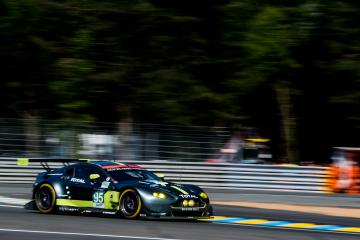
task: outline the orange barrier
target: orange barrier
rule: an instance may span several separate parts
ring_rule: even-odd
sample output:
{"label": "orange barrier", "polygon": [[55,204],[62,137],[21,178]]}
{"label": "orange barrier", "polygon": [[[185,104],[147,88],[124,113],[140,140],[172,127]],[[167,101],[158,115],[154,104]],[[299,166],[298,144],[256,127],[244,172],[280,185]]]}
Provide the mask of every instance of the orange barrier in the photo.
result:
{"label": "orange barrier", "polygon": [[336,165],[331,166],[328,171],[327,174],[327,180],[326,184],[327,188],[326,191],[329,192],[338,193],[340,192],[352,194],[356,194],[360,193],[360,167],[355,164],[352,164],[354,165],[344,167]]}

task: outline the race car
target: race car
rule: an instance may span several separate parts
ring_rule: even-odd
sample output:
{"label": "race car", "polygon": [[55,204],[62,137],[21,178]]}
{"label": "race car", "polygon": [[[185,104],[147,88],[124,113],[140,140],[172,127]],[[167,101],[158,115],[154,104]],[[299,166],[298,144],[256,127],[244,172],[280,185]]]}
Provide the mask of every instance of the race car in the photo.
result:
{"label": "race car", "polygon": [[[26,209],[38,210],[42,213],[51,213],[56,211],[89,213],[116,214],[128,219],[143,218],[183,218],[188,219],[209,218],[213,214],[208,195],[198,186],[185,184],[181,184],[165,181],[163,177],[136,165],[126,164],[109,161],[91,161],[68,164],[66,166],[53,170],[51,170],[48,164],[49,160],[46,161],[42,160],[42,164],[48,172],[39,173],[33,185],[32,201],[25,205]],[[63,162],[69,163],[70,161],[63,160]]]}

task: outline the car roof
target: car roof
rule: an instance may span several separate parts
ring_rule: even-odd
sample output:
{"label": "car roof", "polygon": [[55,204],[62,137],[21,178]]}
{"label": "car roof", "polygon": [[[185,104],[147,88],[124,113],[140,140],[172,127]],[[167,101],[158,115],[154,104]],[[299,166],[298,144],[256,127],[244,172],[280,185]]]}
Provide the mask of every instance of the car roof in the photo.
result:
{"label": "car roof", "polygon": [[92,161],[94,162],[90,162],[90,164],[95,165],[103,169],[125,169],[123,168],[130,169],[137,169],[141,168],[140,166],[131,164],[126,164],[118,162],[108,161]]}

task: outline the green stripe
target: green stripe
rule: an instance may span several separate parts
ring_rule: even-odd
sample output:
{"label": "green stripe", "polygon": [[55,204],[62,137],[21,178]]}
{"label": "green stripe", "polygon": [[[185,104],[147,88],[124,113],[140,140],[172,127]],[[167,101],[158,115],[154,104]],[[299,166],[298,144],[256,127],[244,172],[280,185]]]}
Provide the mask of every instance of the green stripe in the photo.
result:
{"label": "green stripe", "polygon": [[173,188],[179,191],[184,194],[188,195],[189,193],[182,189],[178,187],[173,185],[174,186],[170,186]]}
{"label": "green stripe", "polygon": [[56,201],[56,205],[61,206],[79,207],[93,207],[93,202],[91,201],[79,200],[61,199],[57,199]]}

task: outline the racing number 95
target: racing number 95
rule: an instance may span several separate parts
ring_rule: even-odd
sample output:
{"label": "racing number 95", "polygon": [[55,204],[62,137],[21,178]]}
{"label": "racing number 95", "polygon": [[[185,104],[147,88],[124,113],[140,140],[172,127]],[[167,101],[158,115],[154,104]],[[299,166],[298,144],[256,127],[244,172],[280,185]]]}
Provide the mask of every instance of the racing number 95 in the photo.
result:
{"label": "racing number 95", "polygon": [[104,201],[104,192],[95,192],[93,195],[93,202],[96,203],[103,203]]}

